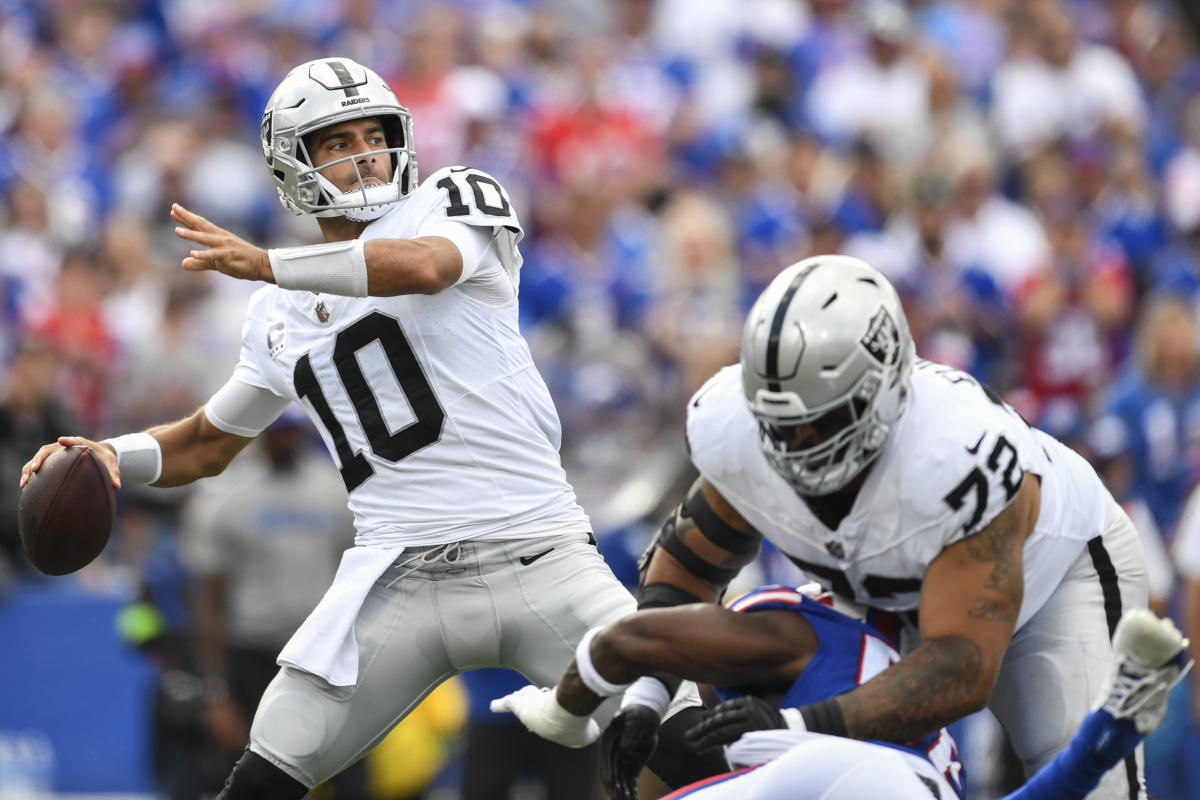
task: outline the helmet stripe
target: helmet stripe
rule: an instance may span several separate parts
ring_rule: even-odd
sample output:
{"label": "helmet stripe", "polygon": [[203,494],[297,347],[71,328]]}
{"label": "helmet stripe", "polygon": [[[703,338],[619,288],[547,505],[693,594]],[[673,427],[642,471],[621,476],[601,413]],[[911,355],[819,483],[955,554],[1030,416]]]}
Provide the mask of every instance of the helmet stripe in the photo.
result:
{"label": "helmet stripe", "polygon": [[809,265],[795,276],[782,297],[776,309],[772,323],[767,345],[765,372],[768,379],[768,387],[771,392],[781,392],[779,356],[779,347],[781,334],[788,309],[801,283],[816,268],[817,262]]}
{"label": "helmet stripe", "polygon": [[330,59],[324,62],[332,69],[347,97],[356,96],[359,94],[356,83],[351,75],[350,71],[341,61]]}

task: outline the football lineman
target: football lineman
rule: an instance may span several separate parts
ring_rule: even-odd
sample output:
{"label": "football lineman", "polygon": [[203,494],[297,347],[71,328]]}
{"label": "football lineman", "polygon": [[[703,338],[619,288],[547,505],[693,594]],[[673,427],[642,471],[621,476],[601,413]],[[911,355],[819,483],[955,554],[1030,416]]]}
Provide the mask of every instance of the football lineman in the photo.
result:
{"label": "football lineman", "polygon": [[[227,384],[190,418],[98,443],[72,436],[42,447],[22,471],[23,484],[53,451],[74,443],[94,447],[106,461],[117,487],[123,480],[172,487],[218,473],[293,400],[305,407],[337,462],[355,520],[356,545],[345,553],[331,588],[278,656],[282,668],[262,698],[251,728],[250,745],[231,773],[221,798],[296,799],[361,757],[443,679],[479,666],[509,666],[541,685],[555,681],[586,629],[634,611],[635,601],[607,568],[559,462],[560,421],[516,322],[522,227],[504,187],[486,173],[465,167],[446,167],[419,184],[410,115],[379,75],[348,58],[325,58],[299,65],[284,78],[267,103],[260,128],[263,154],[284,207],[317,218],[324,244],[264,251],[180,206],[171,208],[177,234],[194,245],[182,267],[266,282],[249,301],[239,362]],[[664,765],[662,777],[677,786],[689,773],[672,776]],[[676,707],[698,702],[694,689]]]}
{"label": "football lineman", "polygon": [[[857,606],[809,587],[763,586],[731,602],[728,607],[704,603],[643,611],[586,634],[570,664],[554,688],[527,687],[491,703],[494,711],[512,711],[530,730],[548,737],[596,727],[587,715],[607,696],[633,680],[625,702],[667,702],[661,683],[644,675],[668,672],[716,684],[722,696],[734,696],[691,736],[700,748],[712,741],[733,741],[728,750],[731,763],[757,767],[709,777],[669,795],[665,800],[688,797],[706,800],[857,800],[886,797],[895,800],[949,800],[963,797],[962,768],[953,739],[945,729],[903,746],[857,740],[807,731],[796,706],[822,701],[862,684],[900,659],[892,646],[900,625],[892,614]],[[1023,787],[1003,800],[1080,800],[1163,720],[1172,688],[1189,671],[1188,642],[1169,619],[1159,619],[1146,609],[1133,609],[1120,618],[1114,637],[1114,664],[1095,703],[1065,749]],[[613,800],[637,800],[639,792],[631,774],[609,787]]]}
{"label": "football lineman", "polygon": [[[897,293],[881,273],[858,259],[829,255],[809,258],[782,271],[758,298],[744,325],[739,364],[721,370],[696,393],[687,406],[687,440],[700,478],[644,556],[641,608],[715,600],[767,537],[809,576],[840,596],[906,616],[913,634],[902,660],[853,691],[800,708],[800,719],[807,730],[905,744],[987,705],[1004,726],[1029,775],[1060,752],[1086,713],[1112,662],[1111,636],[1124,611],[1147,606],[1146,572],[1136,530],[1086,462],[1070,449],[1035,428],[967,373],[917,358]],[[1144,798],[1140,752],[1106,775],[1091,800]],[[624,708],[621,715],[654,713],[637,705]],[[637,728],[621,720],[611,732]]]}

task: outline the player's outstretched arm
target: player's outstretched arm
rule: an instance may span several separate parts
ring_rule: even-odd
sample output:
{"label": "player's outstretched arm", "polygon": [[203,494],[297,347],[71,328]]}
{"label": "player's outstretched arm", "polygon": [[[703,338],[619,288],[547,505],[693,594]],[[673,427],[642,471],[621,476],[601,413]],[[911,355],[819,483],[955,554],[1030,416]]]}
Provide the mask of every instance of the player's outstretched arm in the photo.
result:
{"label": "player's outstretched arm", "polygon": [[822,722],[812,729],[862,739],[876,739],[901,743],[912,741],[985,706],[1016,624],[1023,597],[1022,549],[1040,508],[1040,488],[1036,477],[1026,477],[1012,502],[979,532],[947,547],[929,567],[923,580],[919,610],[922,643],[903,658],[860,687],[824,703],[803,710],[806,723],[815,717]]}
{"label": "player's outstretched arm", "polygon": [[[753,614],[738,614],[716,605],[692,604],[673,608],[642,611],[587,634],[576,652],[553,691],[524,689],[492,703],[493,711],[512,711],[534,732],[554,740],[565,729],[554,719],[566,713],[583,720],[608,696],[619,693],[641,676],[667,672],[689,680],[724,685],[786,689],[804,670],[818,645],[810,625],[799,615],[784,611],[763,611]],[[548,705],[557,705],[550,717],[546,717]],[[573,740],[577,737],[573,730],[566,735]]]}
{"label": "player's outstretched arm", "polygon": [[[760,686],[786,688],[797,678],[809,662],[818,645],[814,632],[801,615],[785,611],[761,611],[754,614],[739,614],[717,605],[693,604],[684,606],[640,611],[598,630],[590,639],[586,657],[590,669],[609,684],[624,686],[647,674],[666,673],[688,680],[726,686]],[[581,654],[570,662],[556,687],[558,701],[573,714],[590,714],[603,699],[580,673]]]}
{"label": "player's outstretched arm", "polygon": [[196,245],[182,261],[182,267],[189,271],[214,270],[235,278],[276,283],[281,287],[348,296],[391,296],[405,294],[434,294],[453,285],[462,273],[463,259],[458,247],[449,239],[441,236],[428,236],[409,239],[376,239],[365,241],[356,238],[298,247],[267,250],[254,245],[176,203],[171,210],[176,235]]}

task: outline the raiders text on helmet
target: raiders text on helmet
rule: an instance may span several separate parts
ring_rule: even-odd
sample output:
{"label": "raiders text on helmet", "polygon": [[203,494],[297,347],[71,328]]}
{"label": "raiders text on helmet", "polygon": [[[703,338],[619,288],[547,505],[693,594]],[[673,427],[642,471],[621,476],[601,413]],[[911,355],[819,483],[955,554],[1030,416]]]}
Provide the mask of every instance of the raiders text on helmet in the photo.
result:
{"label": "raiders text on helmet", "polygon": [[802,495],[824,495],[844,487],[874,459],[904,407],[915,350],[897,292],[881,273],[861,260],[845,256],[815,256],[788,267],[772,281],[753,306],[744,327],[741,349],[744,391],[751,410],[759,423],[763,451],[774,469]]}
{"label": "raiders text on helmet", "polygon": [[[326,58],[304,63],[290,71],[270,97],[263,115],[261,131],[263,153],[284,206],[294,213],[324,217],[343,216],[356,221],[374,220],[417,186],[417,167],[412,142],[412,122],[410,112],[400,104],[391,89],[376,73],[348,58]],[[313,166],[305,144],[306,135],[331,125],[363,118],[377,118],[382,122],[388,147],[377,152],[390,154],[393,170],[391,182],[341,192]],[[323,166],[355,161],[356,155]]]}

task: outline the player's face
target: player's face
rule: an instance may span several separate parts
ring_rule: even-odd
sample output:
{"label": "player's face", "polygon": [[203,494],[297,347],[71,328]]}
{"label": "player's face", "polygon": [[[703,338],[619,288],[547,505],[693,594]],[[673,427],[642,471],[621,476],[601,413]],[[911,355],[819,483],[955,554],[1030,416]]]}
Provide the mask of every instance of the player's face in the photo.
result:
{"label": "player's face", "polygon": [[388,147],[383,125],[377,118],[368,118],[348,121],[323,128],[312,135],[308,153],[315,167],[329,166],[320,173],[342,192],[388,183],[392,177],[392,155],[382,150]]}
{"label": "player's face", "polygon": [[787,451],[794,452],[808,450],[830,440],[854,422],[849,406],[841,406],[830,411],[810,423],[795,425],[785,425],[771,426],[770,435],[778,442],[784,445]]}

